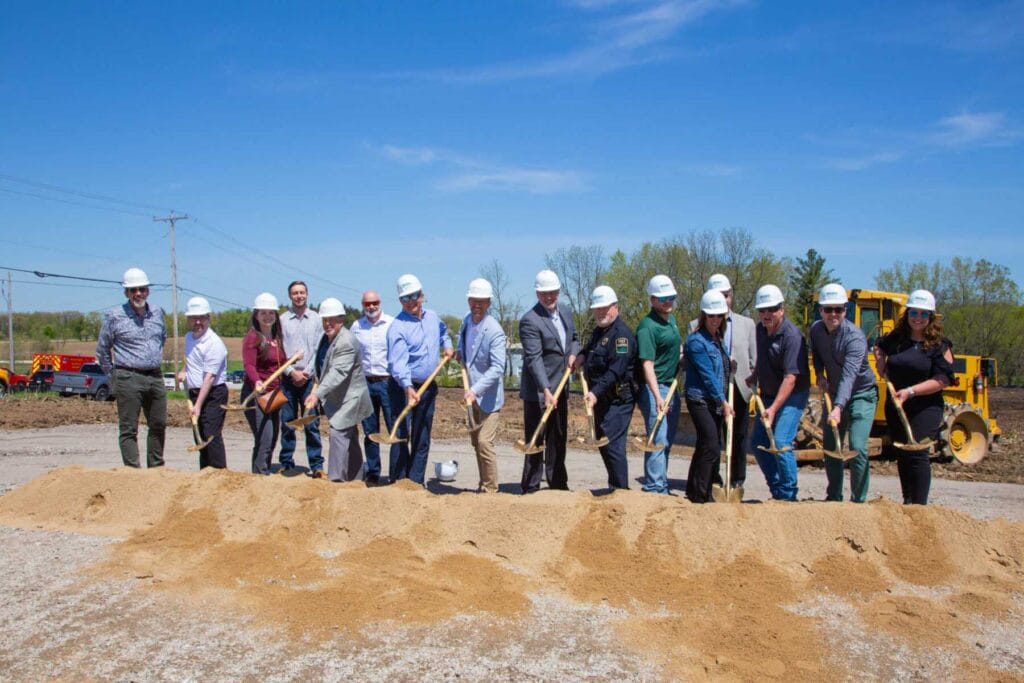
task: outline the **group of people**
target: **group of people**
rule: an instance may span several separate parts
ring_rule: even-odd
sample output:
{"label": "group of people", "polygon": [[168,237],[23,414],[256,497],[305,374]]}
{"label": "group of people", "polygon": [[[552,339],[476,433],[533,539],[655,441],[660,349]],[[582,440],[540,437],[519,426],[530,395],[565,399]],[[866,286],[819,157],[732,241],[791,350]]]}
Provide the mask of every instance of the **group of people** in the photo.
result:
{"label": "group of people", "polygon": [[[629,488],[626,445],[633,408],[639,403],[651,449],[644,454],[643,491],[667,494],[669,456],[684,400],[698,438],[687,477],[686,496],[695,503],[711,502],[713,485],[721,485],[721,447],[731,449],[730,485],[741,489],[746,478],[748,407],[756,394],[763,408],[749,443],[774,499],[794,501],[798,491],[794,439],[810,395],[810,363],[833,408],[824,417],[858,454],[849,461],[851,501],[866,501],[869,478],[867,443],[879,395],[864,333],[848,319],[846,289],[830,283],[819,292],[820,319],[810,327],[809,342],[786,316],[784,296],[776,285],[762,285],[755,294],[756,321],[732,310],[733,287],[725,274],[712,275],[684,340],[676,320],[677,292],[670,277],[655,274],[646,285],[651,309],[633,332],[620,317],[616,291],[604,284],[593,289],[590,306],[595,328],[582,344],[569,308],[558,300],[562,286],[556,272],[543,269],[534,280],[537,302],[518,322],[523,355],[520,395],[523,403],[524,440],[540,447],[525,455],[520,483],[524,495],[546,486],[567,491],[568,376],[580,371],[611,488]],[[252,473],[271,474],[273,451],[280,439],[279,472],[295,475],[296,434],[288,423],[302,414],[321,416],[330,424],[326,473],[318,418],[303,424],[310,477],[382,483],[381,447],[370,435],[391,432],[388,479],[424,483],[437,393],[436,375],[453,359],[466,369],[463,399],[472,411],[480,492],[499,490],[495,441],[504,399],[507,337],[489,310],[494,291],[487,279],[473,279],[467,291],[468,308],[455,347],[443,319],[425,306],[425,290],[417,277],[407,273],[396,281],[401,310],[394,318],[382,312],[381,296],[373,290],[362,293],[362,316],[346,328],[345,308],[337,298],[324,298],[316,312],[309,305],[307,284],[296,280],[287,287],[291,305],[282,313],[272,293],[257,295],[241,352],[245,374],[241,398],[253,436]],[[165,333],[162,309],[148,305],[149,281],[143,270],[131,267],[122,278],[127,302],[106,314],[97,345],[98,360],[112,378],[119,414],[119,441],[124,465],[139,467],[138,417],[144,411],[148,426],[147,465],[161,466],[167,404],[160,371]],[[929,291],[913,291],[893,332],[881,338],[874,349],[878,371],[892,382],[914,434],[906,435],[891,400],[885,410],[893,443],[936,437],[942,422],[942,389],[952,381],[952,354]],[[227,349],[210,326],[210,305],[203,297],[193,297],[187,304],[186,364],[179,376],[187,388],[193,418],[201,436],[200,467],[227,467],[222,432],[227,396]],[[927,452],[899,450],[898,467],[905,503],[927,504],[931,463]],[[826,458],[827,500],[843,501],[845,461]],[[841,448],[826,427],[825,451]]]}

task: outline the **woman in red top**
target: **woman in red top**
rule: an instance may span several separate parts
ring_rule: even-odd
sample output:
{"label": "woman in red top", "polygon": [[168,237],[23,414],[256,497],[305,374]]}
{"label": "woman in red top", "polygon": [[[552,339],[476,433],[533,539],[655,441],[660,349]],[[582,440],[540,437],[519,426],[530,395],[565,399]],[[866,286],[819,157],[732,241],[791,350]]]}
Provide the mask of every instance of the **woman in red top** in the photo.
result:
{"label": "woman in red top", "polygon": [[[255,300],[251,322],[251,328],[243,339],[242,356],[246,377],[240,394],[243,401],[256,390],[267,393],[279,387],[280,379],[275,379],[264,387],[264,380],[277,370],[286,359],[278,310],[278,302],[272,294],[262,293]],[[252,473],[269,474],[273,451],[276,445],[280,429],[280,412],[265,413],[260,409],[258,402],[254,401],[255,408],[244,412],[254,437],[254,445],[252,455]]]}

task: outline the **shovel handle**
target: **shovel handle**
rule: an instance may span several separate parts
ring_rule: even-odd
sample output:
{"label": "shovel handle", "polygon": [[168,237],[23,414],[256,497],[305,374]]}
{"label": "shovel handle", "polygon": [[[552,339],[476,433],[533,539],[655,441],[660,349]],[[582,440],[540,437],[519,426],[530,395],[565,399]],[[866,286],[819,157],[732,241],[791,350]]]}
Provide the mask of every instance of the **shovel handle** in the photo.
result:
{"label": "shovel handle", "polygon": [[[730,414],[726,419],[726,436],[724,445],[726,453],[726,470],[724,480],[727,497],[731,496],[731,473],[732,451],[732,445],[734,425],[734,415]],[[729,381],[727,396],[728,403],[732,406],[734,395],[734,382]]]}
{"label": "shovel handle", "polygon": [[[444,366],[449,362],[450,358],[444,357],[422,384],[415,394],[417,403]],[[389,434],[389,439],[393,440],[403,420],[416,405],[406,401],[406,405],[402,410],[394,421],[392,430]]]}
{"label": "shovel handle", "polygon": [[755,403],[761,420],[765,428],[772,449],[776,451],[777,447],[775,441],[773,429],[771,423],[765,415],[765,407],[759,394],[755,393],[754,396]]}
{"label": "shovel handle", "polygon": [[[460,368],[464,390],[468,392],[470,389],[470,385],[468,373],[466,368],[463,364]],[[473,404],[473,400],[467,399],[465,403],[467,407],[471,407]]]}
{"label": "shovel handle", "polygon": [[593,411],[591,406],[586,400],[586,396],[589,392],[589,387],[585,375],[584,369],[582,367],[578,370],[584,399],[584,405],[586,413],[588,417],[593,415]]}
{"label": "shovel handle", "polygon": [[547,407],[543,413],[539,422],[533,434],[529,443],[530,447],[534,446],[555,407],[562,392],[571,374],[573,368],[567,367],[553,395],[554,400],[551,406]]}
{"label": "shovel handle", "polygon": [[897,410],[898,414],[905,429],[909,442],[915,445],[918,443],[914,436],[903,406],[897,395],[896,390],[890,380],[886,379],[886,386],[892,400]]}
{"label": "shovel handle", "polygon": [[263,386],[264,390],[257,393],[261,394],[266,392],[266,386],[279,377],[285,370],[303,357],[304,353],[301,349],[284,362],[281,366],[265,379],[260,382]]}
{"label": "shovel handle", "polygon": [[675,378],[670,385],[663,403],[663,408],[657,412],[655,421],[652,428],[649,436],[644,445],[646,452],[652,452],[654,448],[654,440],[661,423],[666,416],[673,398],[678,386],[678,378]]}

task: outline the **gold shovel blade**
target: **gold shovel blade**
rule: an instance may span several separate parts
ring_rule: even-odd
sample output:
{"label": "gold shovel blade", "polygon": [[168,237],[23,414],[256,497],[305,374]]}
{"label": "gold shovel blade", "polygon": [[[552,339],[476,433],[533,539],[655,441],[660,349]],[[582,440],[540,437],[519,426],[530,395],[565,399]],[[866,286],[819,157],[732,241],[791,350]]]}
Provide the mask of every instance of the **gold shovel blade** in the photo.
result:
{"label": "gold shovel blade", "polygon": [[895,442],[894,445],[897,449],[912,451],[922,451],[931,449],[933,443],[930,439],[925,441],[913,443],[903,443]]}
{"label": "gold shovel blade", "polygon": [[386,445],[397,444],[406,442],[407,438],[393,437],[387,433],[382,432],[380,433],[370,434],[368,438],[376,443]]}
{"label": "gold shovel blade", "polygon": [[311,423],[321,417],[317,414],[313,414],[311,415],[306,415],[287,422],[286,425],[293,428],[299,428]]}
{"label": "gold shovel blade", "polygon": [[543,444],[539,446],[532,443],[528,444],[522,439],[520,439],[515,442],[514,447],[521,452],[527,455],[535,454],[543,452],[544,448]]}

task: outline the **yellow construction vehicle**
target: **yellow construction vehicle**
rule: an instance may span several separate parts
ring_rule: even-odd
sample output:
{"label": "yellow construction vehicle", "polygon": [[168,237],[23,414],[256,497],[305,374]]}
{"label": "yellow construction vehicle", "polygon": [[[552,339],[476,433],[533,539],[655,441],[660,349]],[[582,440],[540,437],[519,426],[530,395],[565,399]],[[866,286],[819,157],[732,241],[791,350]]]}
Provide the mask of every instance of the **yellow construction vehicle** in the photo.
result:
{"label": "yellow construction vehicle", "polygon": [[[973,464],[982,460],[994,446],[1002,432],[990,411],[988,386],[997,382],[997,363],[995,359],[973,355],[954,354],[954,382],[944,390],[945,418],[939,440],[940,455],[952,457],[965,464]],[[848,300],[846,317],[865,333],[870,349],[879,337],[893,330],[905,307],[907,294],[861,289],[851,289],[847,291]],[[823,457],[821,400],[812,396],[797,438],[798,458],[803,461],[817,460]],[[877,455],[890,445],[886,434],[884,408],[888,392],[881,390],[879,396],[870,448],[871,455]],[[874,355],[869,353],[869,362],[878,379]],[[812,305],[812,320],[820,318],[816,305]],[[812,364],[812,388],[817,383]]]}

